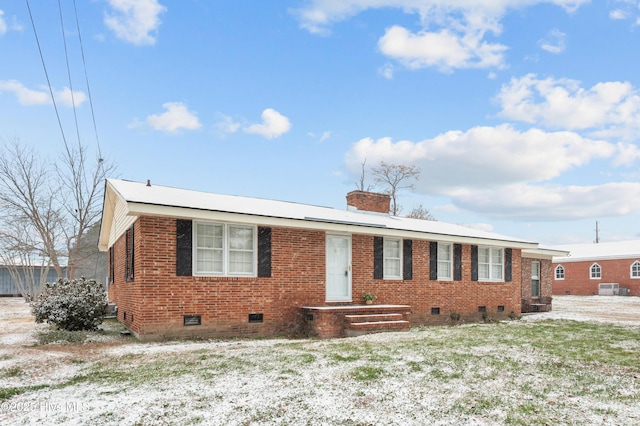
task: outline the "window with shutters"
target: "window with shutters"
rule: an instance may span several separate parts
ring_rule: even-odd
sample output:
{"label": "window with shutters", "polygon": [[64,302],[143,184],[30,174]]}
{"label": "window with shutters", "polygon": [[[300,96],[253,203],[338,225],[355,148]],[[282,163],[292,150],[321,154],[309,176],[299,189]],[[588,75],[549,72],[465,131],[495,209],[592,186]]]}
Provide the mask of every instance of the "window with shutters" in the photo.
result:
{"label": "window with shutters", "polygon": [[453,265],[452,244],[448,243],[438,242],[437,249],[437,276],[438,280],[452,280],[453,274]]}
{"label": "window with shutters", "polygon": [[491,247],[478,247],[478,277],[479,281],[504,281],[504,249]]}
{"label": "window with shutters", "polygon": [[402,240],[398,239],[384,238],[384,279],[402,279]]}
{"label": "window with shutters", "polygon": [[222,223],[202,222],[194,222],[193,232],[194,234],[193,255],[194,275],[246,276],[256,276],[256,256],[257,248],[256,227],[252,226]]}

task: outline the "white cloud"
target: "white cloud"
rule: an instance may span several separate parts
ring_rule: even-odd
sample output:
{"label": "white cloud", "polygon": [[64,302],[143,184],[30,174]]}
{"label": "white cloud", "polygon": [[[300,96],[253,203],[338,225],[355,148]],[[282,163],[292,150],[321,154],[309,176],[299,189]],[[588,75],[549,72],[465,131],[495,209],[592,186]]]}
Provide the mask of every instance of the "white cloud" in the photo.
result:
{"label": "white cloud", "polygon": [[485,41],[485,34],[499,35],[502,29],[500,22],[504,15],[511,9],[518,9],[541,3],[551,3],[571,12],[590,0],[531,0],[524,2],[520,0],[482,0],[476,1],[456,0],[312,0],[306,6],[294,11],[300,22],[300,26],[312,33],[328,34],[330,26],[337,22],[350,18],[368,9],[389,8],[397,8],[409,13],[418,15],[422,29],[416,32],[412,32],[398,25],[391,25],[380,39],[378,45],[382,53],[397,60],[404,65],[413,69],[433,66],[441,70],[448,71],[458,68],[479,68],[496,67],[500,68],[505,66],[504,51],[508,48],[500,43]]}
{"label": "white cloud", "polygon": [[625,11],[621,9],[617,9],[610,11],[609,15],[610,19],[615,20],[623,20],[628,18],[629,14]]}
{"label": "white cloud", "polygon": [[376,164],[381,160],[394,163],[415,164],[422,169],[419,185],[425,193],[435,192],[442,193],[457,187],[481,188],[502,186],[507,182],[540,182],[552,179],[571,169],[585,165],[594,159],[603,158],[613,158],[617,153],[617,146],[607,142],[588,139],[571,132],[547,132],[537,129],[519,132],[507,124],[495,127],[475,127],[465,132],[451,131],[420,142],[403,141],[393,142],[389,137],[376,140],[366,138],[356,142],[346,156],[347,167],[356,176],[360,171],[360,165],[365,158],[369,164]]}
{"label": "white cloud", "polygon": [[3,17],[4,13],[4,11],[0,10],[0,36],[5,34],[7,32],[8,28],[8,27]]}
{"label": "white cloud", "polygon": [[422,31],[416,34],[400,26],[394,26],[387,29],[384,35],[379,41],[378,45],[382,53],[397,60],[408,68],[413,69],[428,67],[435,67],[444,71],[448,71],[458,68],[479,68],[496,67],[500,68],[504,66],[504,52],[507,48],[500,44],[492,44],[481,41],[485,33],[479,32],[459,34],[444,28],[439,32],[432,32]]}
{"label": "white cloud", "polygon": [[263,122],[260,124],[253,124],[243,129],[245,133],[256,134],[260,135],[268,139],[272,139],[280,136],[289,131],[291,127],[289,119],[273,109],[267,108],[262,113],[262,118]]}
{"label": "white cloud", "polygon": [[[40,105],[45,105],[52,104],[50,92],[46,89],[38,90],[29,89],[17,80],[0,80],[0,93],[5,92],[9,92],[14,94],[20,104],[25,106]],[[73,107],[72,96],[72,92],[67,86],[60,90],[54,90],[54,96],[58,105],[69,107]],[[86,101],[86,95],[82,92],[73,92],[73,100],[76,106],[79,106]]]}
{"label": "white cloud", "polygon": [[191,130],[199,129],[201,126],[196,113],[189,111],[183,103],[179,102],[168,102],[163,104],[163,106],[167,111],[161,114],[149,115],[146,120],[146,123],[154,129],[160,131],[171,133],[175,133],[182,129]]}
{"label": "white cloud", "polygon": [[332,134],[332,132],[330,131],[324,131],[320,137],[320,141],[321,143],[326,141],[327,140],[331,138]]}
{"label": "white cloud", "polygon": [[167,9],[155,0],[108,0],[108,3],[112,10],[105,13],[104,21],[106,26],[112,30],[117,37],[135,45],[151,45],[155,44],[156,40],[155,36],[151,34],[157,31],[161,23],[160,17]]}
{"label": "white cloud", "polygon": [[378,74],[387,79],[393,79],[395,70],[393,65],[388,63],[387,63],[378,69]]}
{"label": "white cloud", "polygon": [[596,137],[618,137],[635,139],[640,133],[640,93],[628,82],[604,82],[587,89],[581,87],[580,82],[566,79],[539,79],[533,73],[520,78],[514,78],[502,87],[495,99],[501,106],[500,116],[549,128],[580,130],[591,130]]}
{"label": "white cloud", "polygon": [[549,31],[546,37],[538,42],[538,43],[542,49],[548,52],[556,54],[562,53],[566,48],[565,44],[566,34],[556,29]]}
{"label": "white cloud", "polygon": [[622,216],[640,213],[640,182],[620,182],[591,186],[535,186],[527,184],[518,184],[508,185],[498,188],[489,188],[459,189],[450,191],[449,195],[455,204],[462,208],[486,214],[495,218],[518,220],[564,220],[600,217]]}
{"label": "white cloud", "polygon": [[232,117],[222,114],[217,114],[218,120],[215,125],[215,126],[219,133],[223,135],[237,132],[241,128],[241,124],[234,121]]}

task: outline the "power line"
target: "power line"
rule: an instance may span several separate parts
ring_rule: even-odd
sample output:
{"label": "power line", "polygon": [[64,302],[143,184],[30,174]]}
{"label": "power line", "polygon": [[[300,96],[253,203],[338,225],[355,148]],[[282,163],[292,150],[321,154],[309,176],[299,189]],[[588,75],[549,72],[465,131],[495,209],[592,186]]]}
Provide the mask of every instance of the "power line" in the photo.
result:
{"label": "power line", "polygon": [[42,64],[46,78],[49,90],[54,107],[61,134],[66,148],[67,146],[67,142],[65,134],[63,128],[58,108],[55,99],[44,59],[41,47],[37,33],[35,24],[31,10],[29,0],[25,0],[33,30]]}
{"label": "power line", "polygon": [[[58,0],[59,14],[61,27],[61,31],[64,49],[67,72],[69,84],[71,95],[72,106],[76,131],[79,146],[81,145],[81,141],[78,122],[77,113],[74,94],[72,82],[69,62],[69,58],[66,40],[64,28],[64,24],[62,11],[61,4],[60,0]],[[69,149],[65,142],[65,147],[69,153]]]}
{"label": "power line", "polygon": [[75,15],[76,25],[78,35],[85,78],[89,101],[93,123],[96,140],[97,147],[99,159],[102,159],[102,157],[100,145],[97,128],[94,109],[92,99],[86,64],[84,52],[82,39],[80,30],[78,17],[76,4],[76,0],[73,0],[74,11]]}

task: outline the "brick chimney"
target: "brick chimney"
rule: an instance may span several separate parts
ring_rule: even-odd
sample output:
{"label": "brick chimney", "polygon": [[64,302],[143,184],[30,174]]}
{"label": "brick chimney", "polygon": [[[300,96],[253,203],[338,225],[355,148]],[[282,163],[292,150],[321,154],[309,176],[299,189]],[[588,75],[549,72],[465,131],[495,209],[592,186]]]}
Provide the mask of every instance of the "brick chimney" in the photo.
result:
{"label": "brick chimney", "polygon": [[347,206],[356,208],[358,210],[388,214],[390,210],[390,195],[385,194],[356,190],[348,193],[346,197],[347,199]]}

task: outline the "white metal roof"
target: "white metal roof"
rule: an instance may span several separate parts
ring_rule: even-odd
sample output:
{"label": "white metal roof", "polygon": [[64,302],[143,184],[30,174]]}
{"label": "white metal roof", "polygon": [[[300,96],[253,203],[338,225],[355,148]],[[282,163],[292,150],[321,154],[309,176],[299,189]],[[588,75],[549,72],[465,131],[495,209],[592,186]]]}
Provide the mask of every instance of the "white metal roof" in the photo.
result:
{"label": "white metal roof", "polygon": [[640,240],[628,240],[624,241],[584,244],[580,244],[556,246],[553,248],[563,249],[570,252],[569,256],[558,257],[554,257],[553,261],[557,263],[566,262],[592,260],[621,259],[636,258],[640,258]]}
{"label": "white metal roof", "polygon": [[340,232],[375,233],[382,235],[411,235],[428,239],[437,239],[443,241],[457,241],[481,244],[504,245],[508,242],[509,247],[540,250],[537,243],[451,223],[406,218],[355,210],[341,210],[325,207],[265,199],[216,194],[143,183],[122,180],[108,179],[106,184],[102,226],[99,247],[105,251],[121,234],[127,226],[119,226],[119,230],[113,229],[113,220],[118,217],[128,217],[131,224],[138,215],[155,215],[209,220],[239,220],[256,224],[292,226]]}

